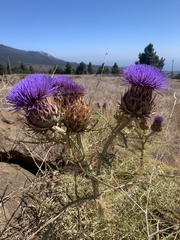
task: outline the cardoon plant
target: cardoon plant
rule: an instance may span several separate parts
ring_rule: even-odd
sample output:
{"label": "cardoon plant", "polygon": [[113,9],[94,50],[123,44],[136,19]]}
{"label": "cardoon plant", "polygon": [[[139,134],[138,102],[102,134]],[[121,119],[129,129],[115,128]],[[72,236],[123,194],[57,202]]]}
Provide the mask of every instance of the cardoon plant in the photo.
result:
{"label": "cardoon plant", "polygon": [[55,88],[57,87],[58,91],[57,92],[54,96],[56,103],[63,113],[63,122],[67,129],[68,130],[75,132],[81,132],[85,130],[89,121],[90,115],[90,111],[89,106],[85,101],[85,96],[86,92],[84,88],[75,82],[72,78],[65,76],[57,76],[52,79],[52,83]]}
{"label": "cardoon plant", "polygon": [[27,120],[28,125],[35,130],[43,130],[48,129],[55,125],[59,119],[59,112],[57,107],[54,101],[53,94],[57,93],[57,87],[52,85],[52,80],[49,76],[42,74],[33,74],[28,76],[22,80],[11,89],[8,93],[6,97],[8,103],[12,106],[12,110],[16,112],[21,109],[25,111],[25,116]]}
{"label": "cardoon plant", "polygon": [[103,158],[107,152],[107,151],[113,140],[119,132],[128,125],[136,118],[141,118],[149,116],[151,114],[154,107],[154,102],[153,91],[157,92],[161,90],[169,88],[168,76],[159,69],[149,65],[141,64],[136,65],[132,65],[123,69],[123,80],[125,84],[130,85],[130,87],[127,91],[121,98],[121,102],[118,110],[116,114],[116,118],[118,121],[117,126],[113,130],[105,144],[102,153]]}
{"label": "cardoon plant", "polygon": [[153,91],[158,91],[169,88],[168,76],[159,69],[149,65],[141,64],[137,64],[139,65],[132,65],[128,67],[126,67],[123,71],[124,83],[130,85],[130,87],[128,90],[121,98],[120,110],[125,113],[130,115],[134,117],[139,117],[146,116],[150,115],[154,107],[154,102]]}

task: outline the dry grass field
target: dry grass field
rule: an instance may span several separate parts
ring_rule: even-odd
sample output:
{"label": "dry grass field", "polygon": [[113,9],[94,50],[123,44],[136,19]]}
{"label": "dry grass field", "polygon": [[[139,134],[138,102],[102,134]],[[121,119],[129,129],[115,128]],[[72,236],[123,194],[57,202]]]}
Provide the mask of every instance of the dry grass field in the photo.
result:
{"label": "dry grass field", "polygon": [[[21,214],[14,219],[14,224],[6,227],[0,235],[0,239],[25,240],[109,240],[180,240],[180,152],[179,148],[180,140],[180,80],[170,80],[170,89],[156,94],[154,112],[150,121],[151,123],[153,116],[162,115],[165,121],[162,132],[156,133],[149,138],[142,151],[142,137],[136,129],[136,125],[132,124],[120,133],[111,145],[105,158],[101,163],[101,174],[95,174],[103,147],[104,143],[116,124],[115,114],[122,95],[128,87],[122,84],[120,76],[102,75],[85,75],[81,76],[73,75],[73,79],[87,90],[87,100],[91,106],[92,124],[90,130],[82,134],[83,150],[83,160],[80,159],[79,150],[75,148],[70,152],[63,152],[63,143],[54,141],[47,152],[46,158],[52,159],[58,154],[61,164],[57,164],[57,168],[46,168],[38,174],[30,187],[30,194],[25,193],[21,210]],[[6,94],[12,86],[25,76],[19,75],[0,76],[0,107],[4,107]],[[45,146],[39,142],[40,149]],[[98,101],[101,107],[96,106]]]}

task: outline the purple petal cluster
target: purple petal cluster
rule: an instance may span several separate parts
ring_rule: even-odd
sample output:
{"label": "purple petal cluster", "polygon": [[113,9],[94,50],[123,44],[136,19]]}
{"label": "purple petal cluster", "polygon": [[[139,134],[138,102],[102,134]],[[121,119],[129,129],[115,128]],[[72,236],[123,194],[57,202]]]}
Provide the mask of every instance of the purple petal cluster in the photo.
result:
{"label": "purple petal cluster", "polygon": [[164,118],[161,116],[157,116],[155,117],[154,118],[154,123],[163,124],[164,122]]}
{"label": "purple petal cluster", "polygon": [[104,101],[103,105],[102,106],[105,110],[107,106],[107,101]]}
{"label": "purple petal cluster", "polygon": [[159,69],[155,67],[149,65],[143,64],[138,64],[136,65],[132,65],[128,67],[124,68],[123,73],[124,79],[123,81],[128,84],[132,85],[146,88],[150,88],[153,90],[157,90],[168,89],[169,85],[169,81],[167,75]]}
{"label": "purple petal cluster", "polygon": [[97,100],[96,105],[98,108],[101,108],[100,102],[98,101]]}
{"label": "purple petal cluster", "polygon": [[152,125],[151,126],[151,130],[155,132],[161,132],[162,130],[162,129],[164,122],[164,118],[160,116],[156,116],[154,119],[154,121]]}
{"label": "purple petal cluster", "polygon": [[25,109],[33,107],[33,105],[36,101],[40,101],[45,98],[48,97],[57,92],[57,88],[52,86],[52,79],[48,76],[44,74],[32,74],[23,79],[10,90],[6,97],[8,103],[12,105],[14,110],[17,111],[21,109]]}
{"label": "purple petal cluster", "polygon": [[53,78],[52,81],[53,86],[58,87],[58,94],[63,95],[76,95],[83,96],[85,95],[85,91],[84,87],[81,86],[75,82],[74,81],[73,79],[67,76],[57,76]]}

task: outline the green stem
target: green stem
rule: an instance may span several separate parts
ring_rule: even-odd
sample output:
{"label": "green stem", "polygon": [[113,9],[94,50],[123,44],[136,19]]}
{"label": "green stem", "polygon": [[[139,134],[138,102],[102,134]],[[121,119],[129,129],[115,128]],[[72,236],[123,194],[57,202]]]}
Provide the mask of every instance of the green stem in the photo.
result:
{"label": "green stem", "polygon": [[117,135],[119,131],[120,131],[130,124],[133,120],[135,118],[131,117],[121,124],[118,123],[114,129],[113,129],[106,142],[104,145],[103,149],[98,161],[97,171],[97,175],[101,174],[100,173],[102,162],[102,160],[105,156],[108,150],[108,149]]}
{"label": "green stem", "polygon": [[141,168],[143,168],[144,164],[144,155],[145,145],[146,141],[145,143],[144,139],[142,139],[141,146],[141,150],[140,163]]}
{"label": "green stem", "polygon": [[78,147],[80,151],[81,155],[81,158],[80,158],[82,162],[85,158],[85,153],[84,146],[82,141],[82,137],[80,133],[77,133],[77,137],[76,135],[77,139],[77,141]]}
{"label": "green stem", "polygon": [[120,130],[121,131],[123,129],[132,122],[134,118],[133,117],[129,119],[128,119],[120,125],[119,126],[119,122],[114,129],[113,128],[112,132],[108,138],[104,146],[103,150],[101,154],[102,156],[106,156],[104,155],[106,154],[109,147],[112,143],[114,139]]}
{"label": "green stem", "polygon": [[144,166],[144,157],[145,145],[147,142],[147,141],[149,138],[153,133],[152,131],[149,135],[145,136],[143,136],[139,135],[141,139],[141,149],[140,164],[141,168],[145,167]]}

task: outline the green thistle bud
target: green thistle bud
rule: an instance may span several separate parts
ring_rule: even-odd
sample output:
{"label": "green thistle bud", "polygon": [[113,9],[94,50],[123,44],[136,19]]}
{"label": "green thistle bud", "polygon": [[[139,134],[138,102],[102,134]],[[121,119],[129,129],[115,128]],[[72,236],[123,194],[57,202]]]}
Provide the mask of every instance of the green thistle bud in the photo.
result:
{"label": "green thistle bud", "polygon": [[64,120],[64,124],[67,128],[69,130],[75,132],[81,132],[85,131],[89,122],[90,118],[90,109],[88,104],[86,104],[83,98],[80,99],[74,102],[74,103],[67,106]]}

